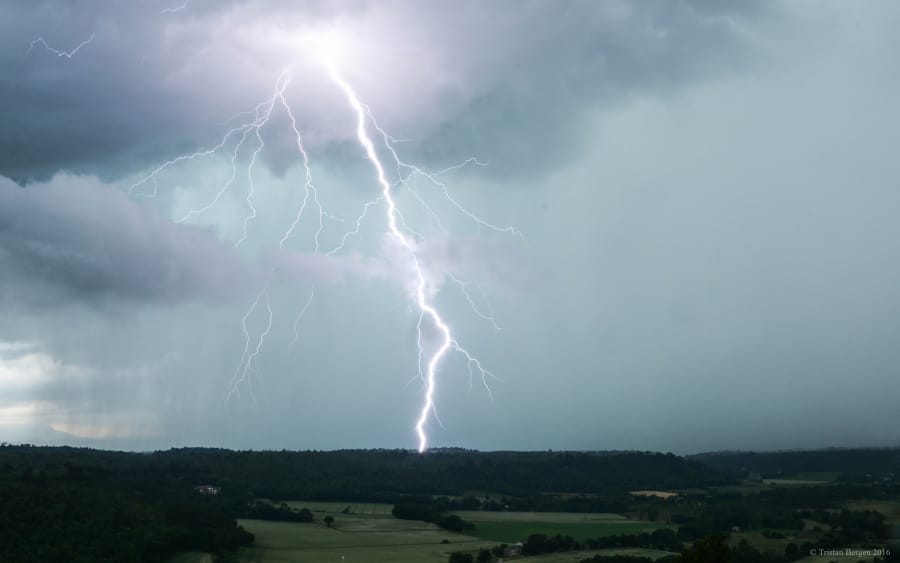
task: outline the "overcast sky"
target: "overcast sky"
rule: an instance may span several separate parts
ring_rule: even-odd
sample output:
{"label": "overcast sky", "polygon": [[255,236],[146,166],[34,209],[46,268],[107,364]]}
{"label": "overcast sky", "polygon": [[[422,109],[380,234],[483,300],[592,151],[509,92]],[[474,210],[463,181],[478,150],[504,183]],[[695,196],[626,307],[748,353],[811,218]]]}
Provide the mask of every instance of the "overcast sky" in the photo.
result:
{"label": "overcast sky", "polygon": [[[357,113],[323,61],[327,60],[370,110],[365,122],[397,204],[397,217],[427,283],[427,299],[443,317],[457,342],[495,376],[484,376],[455,349],[438,364],[434,407],[425,424],[430,445],[490,449],[640,449],[687,453],[718,449],[771,449],[900,444],[900,105],[900,5],[893,2],[519,1],[474,2],[80,1],[0,4],[0,440],[135,449],[196,445],[262,449],[413,448],[426,388],[417,375],[418,341],[426,363],[441,341],[432,321],[419,321],[412,256],[391,233],[377,175],[357,137]],[[291,120],[301,135],[322,214],[312,196]]]}

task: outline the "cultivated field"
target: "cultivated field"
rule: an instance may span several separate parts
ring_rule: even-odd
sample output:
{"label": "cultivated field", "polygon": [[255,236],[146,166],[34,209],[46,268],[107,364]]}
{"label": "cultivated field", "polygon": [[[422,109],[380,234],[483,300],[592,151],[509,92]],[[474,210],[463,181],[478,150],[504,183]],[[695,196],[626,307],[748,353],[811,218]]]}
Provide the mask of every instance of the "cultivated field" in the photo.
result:
{"label": "cultivated field", "polygon": [[611,548],[613,549],[594,550],[549,554],[522,558],[513,560],[519,563],[578,563],[584,559],[592,557],[595,555],[625,555],[637,557],[647,557],[655,559],[668,555],[672,555],[672,553],[663,551],[639,548]]}
{"label": "cultivated field", "polygon": [[[482,541],[474,537],[447,532],[430,523],[397,519],[391,516],[392,504],[295,501],[286,503],[293,507],[304,507],[313,511],[316,521],[312,523],[295,523],[254,520],[239,520],[241,525],[256,536],[255,546],[241,550],[241,560],[251,562],[315,562],[430,563],[446,563],[450,552],[491,547],[497,543]],[[323,525],[325,515],[334,518],[333,528]]]}
{"label": "cultivated field", "polygon": [[252,520],[239,520],[241,525],[256,536],[255,547],[241,550],[240,557],[242,561],[255,562],[322,562],[339,561],[344,562],[399,563],[428,562],[445,563],[451,551],[487,547],[494,544],[480,541],[476,538],[449,533],[417,522],[409,522],[409,526],[402,526],[407,522],[386,518],[372,518],[361,527],[358,522],[342,529],[340,520],[334,528],[329,528],[319,523],[306,524]]}
{"label": "cultivated field", "polygon": [[469,521],[476,522],[532,522],[537,521],[561,523],[612,523],[623,524],[636,522],[621,515],[612,513],[581,513],[559,512],[518,512],[496,511],[461,510],[449,512]]}
{"label": "cultivated field", "polygon": [[578,540],[582,540],[610,535],[639,533],[643,531],[650,531],[667,526],[663,524],[629,519],[618,514],[600,513],[520,512],[464,511],[451,512],[474,524],[476,528],[474,534],[480,538],[497,542],[512,543],[523,540],[532,534],[561,535],[568,535]]}
{"label": "cultivated field", "polygon": [[289,501],[285,503],[294,508],[306,508],[310,510],[314,513],[329,513],[335,516],[346,510],[353,514],[364,515],[373,515],[390,516],[393,508],[393,504],[383,503],[332,502],[310,501]]}
{"label": "cultivated field", "polygon": [[[380,522],[367,522],[362,529],[353,530],[329,529],[318,523],[310,524],[283,523],[253,520],[240,520],[241,525],[256,535],[256,547],[241,550],[240,561],[267,562],[334,561],[384,563],[445,563],[452,551],[475,551],[483,547],[489,548],[497,545],[498,541],[481,541],[476,538],[450,533],[416,522],[370,518],[368,520],[388,520]],[[618,554],[637,555],[657,558],[669,554],[662,551],[636,548],[632,549],[623,548],[552,554],[522,558],[517,560],[532,563],[576,563],[595,554]],[[550,529],[542,533],[556,533]]]}
{"label": "cultivated field", "polygon": [[[293,507],[304,507],[313,511],[316,521],[312,523],[277,522],[247,519],[238,522],[256,537],[255,546],[240,551],[241,562],[293,562],[446,563],[450,553],[456,551],[471,551],[523,540],[532,533],[572,535],[577,540],[621,533],[633,533],[663,527],[659,524],[632,520],[617,514],[600,513],[520,512],[458,511],[452,512],[475,524],[477,537],[451,533],[425,522],[395,519],[391,514],[392,504],[293,501],[286,503]],[[668,554],[657,550],[622,548],[542,555],[518,559],[530,563],[576,563],[595,554],[629,554],[656,558]],[[172,563],[198,563],[211,561],[208,554],[182,554]],[[329,528],[323,522],[326,515],[334,518],[334,526]]]}

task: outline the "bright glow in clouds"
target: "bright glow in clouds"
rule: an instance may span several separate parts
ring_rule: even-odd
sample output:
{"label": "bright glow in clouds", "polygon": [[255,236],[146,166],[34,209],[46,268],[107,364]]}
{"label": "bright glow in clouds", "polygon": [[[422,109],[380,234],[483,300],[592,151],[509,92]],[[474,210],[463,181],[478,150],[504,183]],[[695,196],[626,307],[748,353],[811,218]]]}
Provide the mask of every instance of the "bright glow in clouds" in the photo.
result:
{"label": "bright glow in clouds", "polygon": [[[339,71],[340,65],[353,51],[345,35],[334,28],[322,28],[301,36],[300,44],[343,95],[356,122],[356,139],[375,172],[374,179],[381,193],[364,205],[353,229],[344,233],[339,244],[321,258],[328,259],[343,250],[350,237],[359,236],[362,223],[372,207],[384,204],[389,238],[397,244],[413,278],[411,297],[419,314],[417,325],[418,375],[424,386],[423,401],[414,426],[418,452],[424,452],[428,445],[426,426],[432,415],[437,419],[435,403],[436,383],[439,365],[450,350],[458,351],[466,359],[470,381],[477,370],[488,392],[492,396],[487,379],[497,377],[481,365],[480,361],[459,344],[432,299],[447,278],[453,281],[463,294],[477,316],[497,326],[492,316],[485,315],[476,307],[463,282],[451,272],[432,272],[417,248],[426,240],[424,235],[411,227],[404,218],[374,141],[367,131],[368,126],[374,128],[396,167],[396,185],[409,186],[415,201],[442,230],[446,229],[434,210],[418,192],[416,183],[420,177],[430,183],[457,213],[480,228],[485,227],[497,232],[518,235],[518,231],[510,226],[500,226],[482,219],[452,197],[446,185],[437,176],[468,164],[485,165],[474,158],[440,171],[431,173],[401,160],[394,146],[395,139],[379,126],[369,108]],[[261,132],[279,111],[283,111],[290,123],[294,142],[304,170],[303,198],[293,220],[280,237],[278,247],[281,252],[301,221],[310,201],[318,213],[318,227],[313,237],[313,256],[318,256],[326,219],[341,220],[324,210],[313,182],[310,158],[286,92],[292,81],[292,70],[284,70],[276,80],[274,92],[268,99],[242,115],[250,118],[227,131],[219,143],[211,148],[175,158],[155,168],[129,187],[129,194],[155,196],[158,190],[157,181],[160,174],[179,163],[207,158],[221,151],[230,162],[231,174],[212,199],[201,207],[190,210],[179,222],[204,214],[217,204],[236,182],[242,149],[250,163],[242,167],[241,176],[246,179],[245,210],[240,237],[233,243],[238,247],[251,236],[248,228],[258,215],[255,203],[257,191],[254,181],[254,167],[266,145]],[[273,309],[270,297],[270,283],[280,267],[276,262],[263,286],[241,319],[244,344],[241,359],[228,387],[227,401],[238,398],[239,388],[246,387],[254,404],[256,399],[251,385],[267,338],[273,329]],[[247,325],[261,306],[265,308],[265,326],[255,337]],[[313,286],[293,325],[295,337],[291,349],[299,337],[298,325],[316,293]],[[138,192],[146,183],[152,185],[150,190]]]}
{"label": "bright glow in clouds", "polygon": [[335,68],[340,68],[350,50],[348,44],[348,40],[346,36],[335,28],[327,28],[312,32],[306,36],[308,40],[304,41],[308,46],[307,52],[312,52],[315,59],[332,73]]}

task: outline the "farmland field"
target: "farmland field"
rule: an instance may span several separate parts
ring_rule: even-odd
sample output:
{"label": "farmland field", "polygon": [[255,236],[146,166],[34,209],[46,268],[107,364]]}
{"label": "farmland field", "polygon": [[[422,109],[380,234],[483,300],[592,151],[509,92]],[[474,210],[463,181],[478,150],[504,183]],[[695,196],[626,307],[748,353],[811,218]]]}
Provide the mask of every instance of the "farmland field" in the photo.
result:
{"label": "farmland field", "polygon": [[[476,525],[475,537],[451,533],[425,522],[396,519],[390,515],[390,504],[295,501],[286,503],[294,507],[304,507],[313,511],[316,521],[312,523],[278,522],[248,519],[238,520],[241,525],[256,536],[255,546],[240,550],[240,560],[250,562],[331,561],[385,563],[445,563],[452,551],[476,551],[480,548],[522,540],[533,533],[570,535],[579,539],[622,533],[632,533],[664,527],[660,524],[630,520],[618,514],[608,514],[463,511],[453,512]],[[607,549],[526,557],[521,560],[536,563],[575,563],[596,553],[641,555],[656,558],[667,554],[663,551],[640,549]],[[177,563],[198,563],[205,560],[196,554],[179,558]],[[323,525],[325,515],[335,519],[333,527]]]}
{"label": "farmland field", "polygon": [[364,515],[375,515],[390,516],[393,506],[392,504],[384,503],[335,502],[309,501],[289,501],[285,503],[294,508],[306,508],[310,510],[314,513],[330,513],[335,516],[345,510],[353,514]]}
{"label": "farmland field", "polygon": [[544,513],[522,512],[459,511],[452,512],[476,526],[474,534],[483,539],[509,543],[523,540],[532,534],[561,535],[569,535],[577,540],[581,540],[619,534],[633,534],[665,527],[667,525],[650,522],[631,520],[618,514],[600,513],[572,513],[548,512]]}
{"label": "farmland field", "polygon": [[623,524],[635,522],[621,515],[612,513],[582,513],[560,512],[518,512],[496,511],[461,510],[450,512],[468,521],[477,522],[529,522],[540,521],[562,523],[618,523]]}
{"label": "farmland field", "polygon": [[341,520],[336,518],[336,527],[329,528],[319,523],[295,523],[254,520],[239,520],[241,525],[256,536],[255,546],[240,551],[240,560],[251,562],[325,562],[329,561],[385,563],[430,562],[445,563],[451,551],[466,550],[493,546],[494,542],[484,542],[472,537],[449,533],[427,524],[386,518],[357,518],[347,528],[342,528]]}
{"label": "farmland field", "polygon": [[609,556],[614,555],[626,555],[636,557],[647,557],[655,559],[669,555],[673,553],[658,550],[638,548],[611,548],[609,549],[593,550],[570,552],[558,553],[527,557],[514,560],[518,562],[529,563],[578,563],[584,559],[599,555]]}

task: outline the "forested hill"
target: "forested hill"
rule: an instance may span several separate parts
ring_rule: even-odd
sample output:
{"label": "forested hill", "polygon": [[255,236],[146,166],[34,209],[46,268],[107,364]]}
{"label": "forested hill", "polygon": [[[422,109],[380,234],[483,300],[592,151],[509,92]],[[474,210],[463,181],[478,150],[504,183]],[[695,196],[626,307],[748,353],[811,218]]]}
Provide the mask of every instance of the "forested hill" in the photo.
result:
{"label": "forested hill", "polygon": [[487,491],[511,495],[525,495],[539,492],[600,493],[647,488],[680,488],[710,486],[731,481],[722,471],[670,454],[630,452],[615,453],[559,452],[483,452],[451,449],[430,451],[424,455],[404,450],[360,450],[291,452],[287,451],[236,451],[201,448],[176,449],[151,453],[129,453],[62,447],[0,446],[0,472],[25,465],[33,468],[74,466],[95,468],[111,475],[140,472],[171,476],[197,483],[231,483],[260,496],[275,498],[366,500],[399,494],[461,494],[467,491]]}
{"label": "forested hill", "polygon": [[832,449],[771,452],[716,452],[700,454],[687,457],[689,459],[726,472],[734,477],[744,477],[749,471],[770,477],[803,473],[824,472],[840,473],[845,480],[865,480],[900,475],[900,448],[847,449],[839,448]]}

